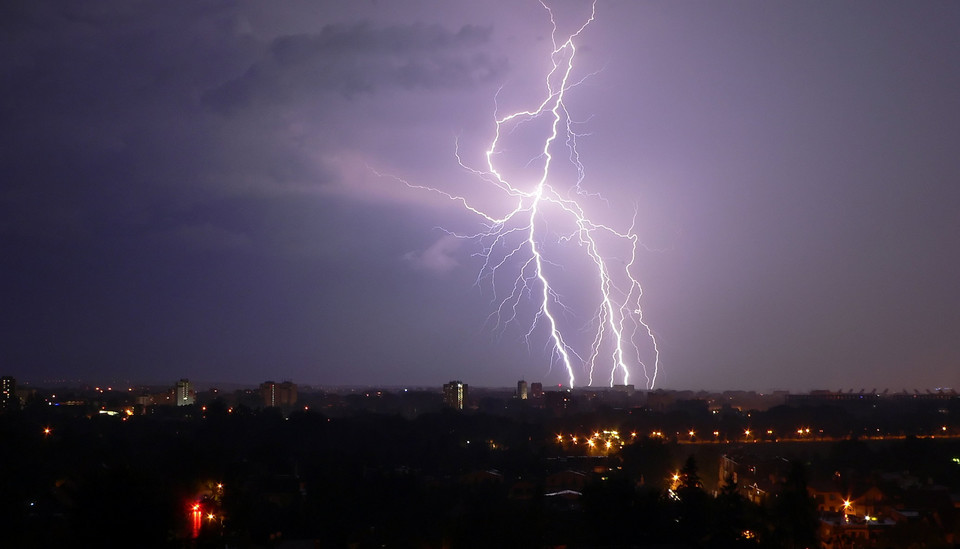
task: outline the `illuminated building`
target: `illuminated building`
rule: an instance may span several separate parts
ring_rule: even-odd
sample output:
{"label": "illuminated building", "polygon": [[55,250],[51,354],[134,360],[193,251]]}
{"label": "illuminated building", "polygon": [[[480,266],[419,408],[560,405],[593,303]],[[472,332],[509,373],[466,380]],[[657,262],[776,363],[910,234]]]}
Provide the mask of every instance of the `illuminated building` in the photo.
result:
{"label": "illuminated building", "polygon": [[544,404],[546,408],[558,411],[569,409],[573,406],[573,394],[568,390],[561,390],[557,391],[549,391],[544,394]]}
{"label": "illuminated building", "polygon": [[14,377],[8,376],[3,376],[0,380],[0,409],[5,409],[18,407],[19,403],[19,400],[16,394],[16,381]]}
{"label": "illuminated building", "polygon": [[520,380],[517,384],[517,391],[516,395],[518,399],[525,400],[528,398],[528,388],[526,380]]}
{"label": "illuminated building", "polygon": [[196,398],[194,389],[188,379],[184,378],[177,382],[175,390],[175,400],[177,406],[188,406],[194,404]]}
{"label": "illuminated building", "polygon": [[297,385],[289,381],[285,381],[281,383],[277,383],[273,381],[266,381],[260,385],[260,392],[264,407],[280,407],[291,406],[296,404],[298,396],[297,391]]}
{"label": "illuminated building", "polygon": [[462,410],[467,400],[468,394],[468,385],[458,380],[455,380],[443,385],[443,398],[444,404],[458,410]]}

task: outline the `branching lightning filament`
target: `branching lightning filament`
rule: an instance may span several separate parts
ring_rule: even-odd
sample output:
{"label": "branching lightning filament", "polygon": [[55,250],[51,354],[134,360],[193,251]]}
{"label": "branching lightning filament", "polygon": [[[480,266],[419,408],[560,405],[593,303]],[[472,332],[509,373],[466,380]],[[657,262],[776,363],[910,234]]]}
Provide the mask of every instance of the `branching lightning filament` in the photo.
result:
{"label": "branching lightning filament", "polygon": [[[624,231],[594,220],[585,210],[585,205],[604,201],[581,188],[586,174],[577,147],[578,132],[565,103],[566,94],[584,81],[571,79],[577,50],[576,41],[595,18],[595,4],[586,22],[561,41],[552,9],[541,2],[550,16],[553,46],[542,99],[535,107],[503,115],[495,113],[495,132],[484,154],[486,166],[479,168],[466,165],[457,146],[457,162],[500,196],[506,206],[499,216],[473,204],[466,196],[434,188],[406,183],[411,187],[439,193],[480,218],[484,229],[472,234],[453,234],[478,243],[482,263],[476,284],[492,288],[494,309],[488,320],[500,331],[512,324],[526,325],[524,338],[528,345],[542,337],[551,357],[551,365],[561,364],[572,388],[583,373],[588,383],[630,384],[632,370],[639,369],[649,390],[655,386],[659,365],[659,350],[656,338],[643,317],[641,307],[642,289],[635,272],[639,244],[634,222]],[[517,134],[532,131],[537,134],[533,158],[526,158],[521,168],[506,168],[507,141],[520,139]],[[589,321],[577,320],[576,310],[590,309]],[[566,148],[566,161],[557,167],[558,151]],[[563,288],[572,295],[565,297],[558,289]],[[532,312],[525,309],[532,302]]]}

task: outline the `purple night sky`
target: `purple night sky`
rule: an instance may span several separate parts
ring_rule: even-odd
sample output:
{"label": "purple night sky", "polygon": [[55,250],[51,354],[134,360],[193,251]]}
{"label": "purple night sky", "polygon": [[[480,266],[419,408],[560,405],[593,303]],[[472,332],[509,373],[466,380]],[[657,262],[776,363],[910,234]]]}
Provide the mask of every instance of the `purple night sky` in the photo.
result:
{"label": "purple night sky", "polygon": [[[567,383],[543,336],[524,342],[527,325],[490,326],[491,288],[476,282],[482,262],[475,242],[455,240],[442,230],[476,232],[479,220],[451,201],[375,173],[470,196],[490,210],[507,207],[456,161],[479,167],[494,131],[494,113],[534,107],[542,98],[551,45],[549,13],[536,1],[233,1],[169,2],[12,0],[0,5],[0,116],[3,140],[0,150],[0,373],[33,382],[52,380],[167,382],[176,379],[245,383],[287,378],[302,384],[437,385],[456,378],[476,386],[509,386],[518,380]],[[579,38],[574,78],[589,77],[565,96],[585,169],[584,187],[606,199],[590,199],[591,217],[626,229],[636,208],[636,232],[645,247],[636,258],[645,319],[657,335],[661,356],[657,387],[703,389],[929,388],[960,387],[960,2],[600,1],[594,21]],[[551,2],[561,34],[575,30],[591,12],[586,2]],[[503,154],[519,174],[537,148],[519,130]],[[583,332],[591,316],[576,309],[563,318],[572,333]],[[577,303],[576,287],[567,287],[563,297]]]}

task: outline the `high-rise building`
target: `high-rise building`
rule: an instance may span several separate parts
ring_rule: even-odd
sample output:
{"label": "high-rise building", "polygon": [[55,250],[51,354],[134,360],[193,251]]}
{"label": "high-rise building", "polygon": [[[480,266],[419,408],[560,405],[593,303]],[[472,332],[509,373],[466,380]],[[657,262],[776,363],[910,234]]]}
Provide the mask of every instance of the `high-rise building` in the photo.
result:
{"label": "high-rise building", "polygon": [[528,388],[526,380],[519,380],[517,384],[517,391],[516,396],[518,399],[525,400],[528,398]]}
{"label": "high-rise building", "polygon": [[282,407],[295,405],[298,397],[297,392],[297,385],[289,381],[285,381],[281,383],[277,383],[273,381],[266,381],[260,385],[260,392],[264,407]]}
{"label": "high-rise building", "polygon": [[0,409],[19,408],[19,400],[16,393],[16,381],[14,377],[10,376],[3,376],[0,380]]}
{"label": "high-rise building", "polygon": [[175,390],[175,401],[177,406],[187,406],[195,404],[196,397],[194,389],[188,379],[184,378],[177,382]]}
{"label": "high-rise building", "polygon": [[459,410],[463,410],[468,396],[468,385],[458,380],[455,380],[443,385],[443,400],[446,405]]}
{"label": "high-rise building", "polygon": [[543,399],[543,388],[541,382],[535,382],[531,384],[531,397],[534,399]]}

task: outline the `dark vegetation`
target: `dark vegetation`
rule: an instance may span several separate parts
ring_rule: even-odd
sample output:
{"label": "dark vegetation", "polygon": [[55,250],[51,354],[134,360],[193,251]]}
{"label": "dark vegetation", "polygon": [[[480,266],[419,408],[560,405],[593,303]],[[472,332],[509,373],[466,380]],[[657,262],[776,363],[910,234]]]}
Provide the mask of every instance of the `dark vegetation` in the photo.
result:
{"label": "dark vegetation", "polygon": [[[615,427],[626,433],[649,422],[670,423],[668,415],[609,409],[562,415],[531,411],[509,416],[484,413],[430,412],[407,420],[399,415],[359,412],[332,417],[313,411],[256,410],[241,406],[229,411],[224,403],[213,400],[203,412],[197,407],[171,408],[153,414],[112,417],[33,406],[0,414],[0,516],[4,547],[270,547],[307,539],[322,547],[810,547],[817,545],[817,509],[806,488],[810,477],[835,471],[866,476],[875,468],[898,468],[960,485],[960,475],[945,456],[958,454],[956,439],[901,439],[880,447],[856,440],[797,444],[796,458],[777,480],[776,494],[761,505],[745,500],[732,478],[719,482],[716,461],[728,445],[693,445],[639,435],[618,451],[584,457],[556,443],[556,434]],[[582,486],[550,485],[552,476],[573,470],[582,473]],[[204,506],[199,531],[192,531],[190,508],[197,501]],[[771,452],[790,448],[774,443],[761,445]],[[797,411],[779,410],[770,414],[793,414]],[[688,427],[690,418],[675,421]]]}

